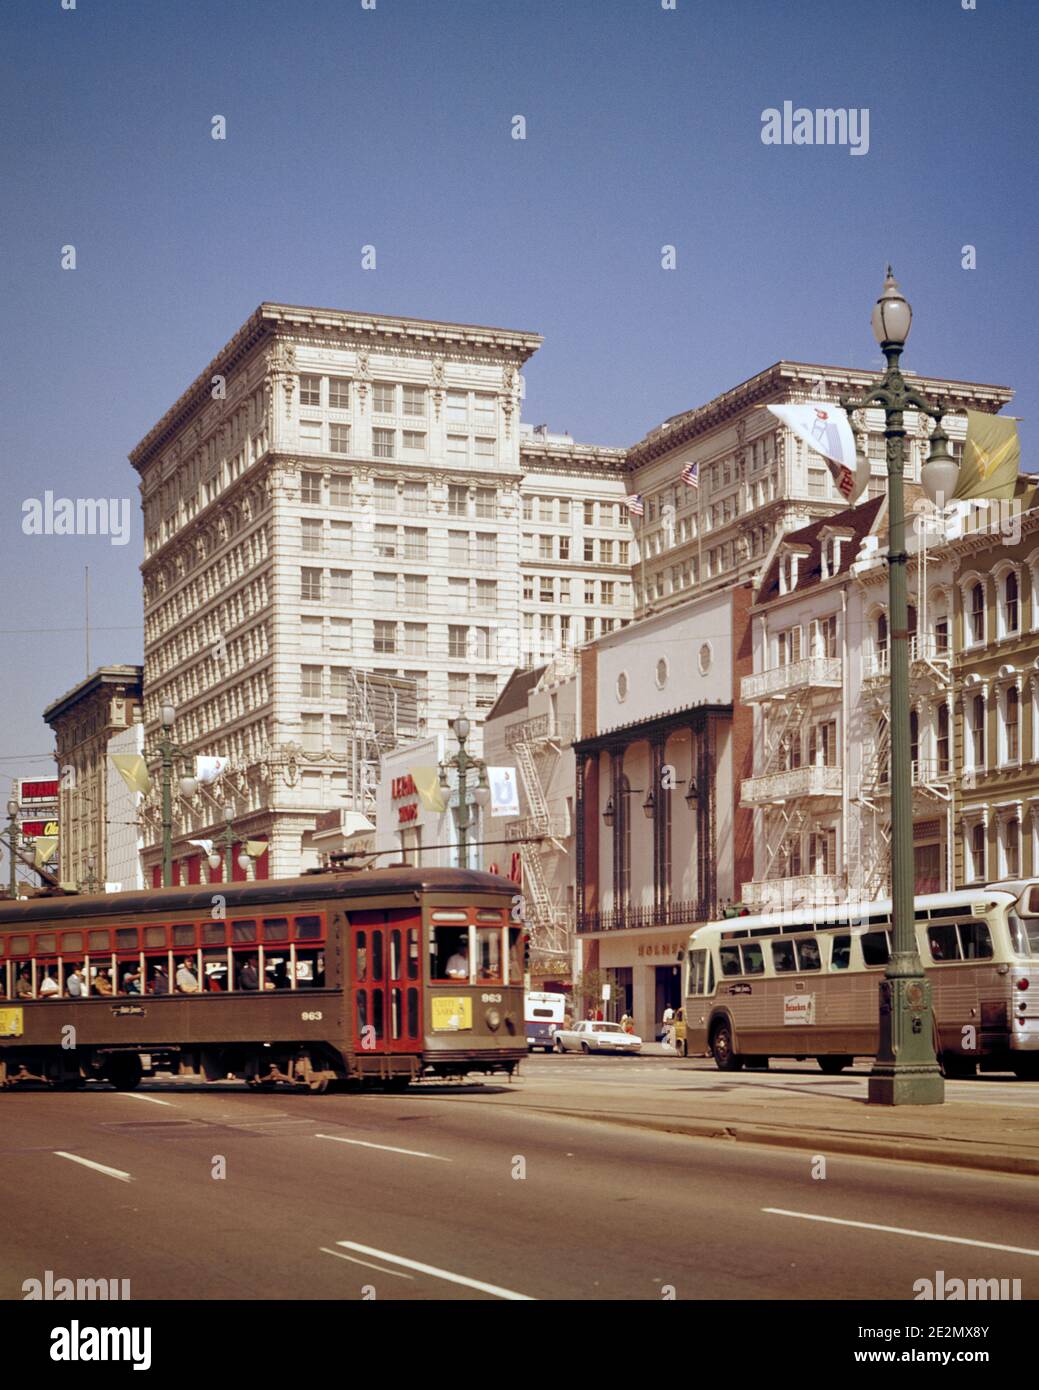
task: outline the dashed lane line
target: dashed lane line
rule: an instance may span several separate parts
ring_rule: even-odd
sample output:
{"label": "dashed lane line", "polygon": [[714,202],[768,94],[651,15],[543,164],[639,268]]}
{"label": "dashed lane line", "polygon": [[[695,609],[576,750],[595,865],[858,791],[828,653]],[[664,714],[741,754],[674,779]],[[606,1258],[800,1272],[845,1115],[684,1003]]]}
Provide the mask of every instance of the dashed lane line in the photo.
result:
{"label": "dashed lane line", "polygon": [[918,1230],[832,1217],[783,1209],[765,1207],[760,1210],[766,1213],[856,1228],[900,1235],[939,1242],[956,1244],[1024,1255],[1039,1258],[1039,1250],[937,1233],[922,1232]]}
{"label": "dashed lane line", "polygon": [[342,1137],[318,1133],[314,1137],[318,1139],[325,1139],[360,1147],[439,1161],[452,1162],[450,1158],[421,1151],[415,1151],[408,1149]]}
{"label": "dashed lane line", "polygon": [[335,1243],[345,1248],[392,1262],[428,1275],[498,1297],[509,1301],[535,1301],[531,1296],[450,1272],[436,1267],[351,1241],[339,1241]]}
{"label": "dashed lane line", "polygon": [[131,1174],[65,1151],[52,1151],[55,1155],[117,1179],[128,1183],[133,1180]]}

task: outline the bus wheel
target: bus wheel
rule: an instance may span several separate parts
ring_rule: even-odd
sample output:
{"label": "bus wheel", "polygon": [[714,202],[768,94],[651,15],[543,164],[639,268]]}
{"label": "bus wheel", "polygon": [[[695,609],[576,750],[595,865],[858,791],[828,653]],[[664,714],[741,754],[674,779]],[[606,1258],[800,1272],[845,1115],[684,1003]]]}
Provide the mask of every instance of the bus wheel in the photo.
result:
{"label": "bus wheel", "polygon": [[730,1026],[726,1023],[722,1023],[715,1030],[711,1039],[711,1051],[717,1067],[720,1071],[735,1071],[741,1069],[744,1064],[744,1058],[734,1053]]}
{"label": "bus wheel", "polygon": [[133,1053],[118,1053],[111,1056],[106,1065],[106,1077],[117,1090],[126,1091],[135,1089],[142,1078],[142,1069],[139,1055]]}
{"label": "bus wheel", "polygon": [[825,1055],[816,1058],[821,1071],[827,1075],[835,1075],[840,1073],[853,1063],[853,1057],[844,1055]]}

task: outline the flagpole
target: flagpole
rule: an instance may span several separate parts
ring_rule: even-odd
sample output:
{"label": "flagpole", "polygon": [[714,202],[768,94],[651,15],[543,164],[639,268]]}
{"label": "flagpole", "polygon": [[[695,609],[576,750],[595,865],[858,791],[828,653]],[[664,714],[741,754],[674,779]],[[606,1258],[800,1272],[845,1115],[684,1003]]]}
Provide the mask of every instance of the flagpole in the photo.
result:
{"label": "flagpole", "polygon": [[641,584],[644,610],[650,612],[648,591],[646,587],[645,570],[645,546],[643,536],[645,521],[645,515],[644,510],[638,519],[638,538],[640,553],[640,562]]}

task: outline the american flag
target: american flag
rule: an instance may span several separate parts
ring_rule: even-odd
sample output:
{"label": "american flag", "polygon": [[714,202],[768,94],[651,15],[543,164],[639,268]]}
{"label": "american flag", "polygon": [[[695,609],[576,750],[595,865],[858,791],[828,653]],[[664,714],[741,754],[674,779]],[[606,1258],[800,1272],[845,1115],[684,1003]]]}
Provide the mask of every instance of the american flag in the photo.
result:
{"label": "american flag", "polygon": [[625,497],[625,504],[630,512],[634,515],[641,517],[644,513],[644,502],[641,494],[636,494]]}
{"label": "american flag", "polygon": [[691,462],[686,464],[682,471],[681,476],[682,481],[693,488],[699,488],[698,462]]}

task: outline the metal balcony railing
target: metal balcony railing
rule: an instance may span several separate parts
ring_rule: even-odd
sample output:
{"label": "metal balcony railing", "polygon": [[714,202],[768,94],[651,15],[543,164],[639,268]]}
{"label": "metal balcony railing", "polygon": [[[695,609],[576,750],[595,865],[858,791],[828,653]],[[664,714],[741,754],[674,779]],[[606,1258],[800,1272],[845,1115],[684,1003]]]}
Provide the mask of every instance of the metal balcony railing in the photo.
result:
{"label": "metal balcony railing", "polygon": [[648,927],[692,927],[718,916],[717,905],[704,900],[699,902],[685,901],[674,901],[658,907],[629,907],[580,914],[577,922],[578,932],[593,932]]}
{"label": "metal balcony railing", "polygon": [[554,718],[548,714],[542,714],[513,725],[506,730],[505,739],[506,746],[511,748],[520,743],[532,743],[554,741],[564,745],[573,741],[576,722],[575,716],[571,715],[558,716]]}
{"label": "metal balcony railing", "polygon": [[811,765],[742,780],[741,801],[746,805],[762,805],[801,797],[820,796],[840,796],[843,783],[843,769],[837,766]]}
{"label": "metal balcony railing", "polygon": [[776,667],[743,678],[741,682],[741,700],[747,703],[800,689],[821,688],[840,688],[842,681],[842,661],[840,657],[812,657]]}

